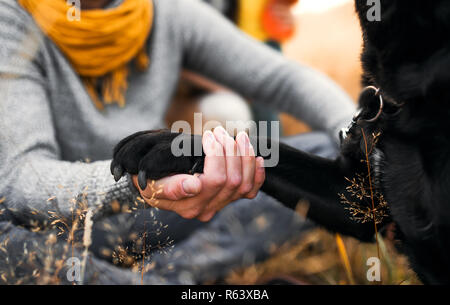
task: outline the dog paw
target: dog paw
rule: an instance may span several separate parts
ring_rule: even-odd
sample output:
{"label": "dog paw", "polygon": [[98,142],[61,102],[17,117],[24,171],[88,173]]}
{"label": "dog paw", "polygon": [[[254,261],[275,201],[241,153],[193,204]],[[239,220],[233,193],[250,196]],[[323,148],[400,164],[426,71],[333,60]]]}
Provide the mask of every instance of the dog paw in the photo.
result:
{"label": "dog paw", "polygon": [[168,130],[157,130],[153,131],[144,131],[133,134],[120,141],[114,149],[113,158],[111,165],[111,173],[118,182],[124,174],[138,175],[138,182],[141,189],[145,189],[147,185],[147,180],[157,180],[175,174],[190,174],[203,172],[204,156],[201,147],[201,136],[197,136],[178,133],[173,133]]}

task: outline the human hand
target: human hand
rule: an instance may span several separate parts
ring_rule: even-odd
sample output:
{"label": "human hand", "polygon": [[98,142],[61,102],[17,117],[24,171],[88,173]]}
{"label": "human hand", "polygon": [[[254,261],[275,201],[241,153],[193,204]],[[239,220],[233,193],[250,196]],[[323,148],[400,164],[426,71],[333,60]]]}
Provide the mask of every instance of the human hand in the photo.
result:
{"label": "human hand", "polygon": [[219,211],[230,203],[241,198],[255,198],[265,179],[264,159],[260,157],[255,157],[255,153],[246,133],[239,133],[235,140],[221,127],[216,127],[213,133],[209,131],[205,132],[202,139],[204,153],[206,154],[203,174],[188,175],[184,174],[175,175],[158,180],[154,184],[149,183],[144,190],[140,189],[137,176],[133,176],[133,182],[140,192],[142,198],[149,204],[165,210],[173,211],[185,218],[191,219],[196,218],[202,221],[209,221]]}

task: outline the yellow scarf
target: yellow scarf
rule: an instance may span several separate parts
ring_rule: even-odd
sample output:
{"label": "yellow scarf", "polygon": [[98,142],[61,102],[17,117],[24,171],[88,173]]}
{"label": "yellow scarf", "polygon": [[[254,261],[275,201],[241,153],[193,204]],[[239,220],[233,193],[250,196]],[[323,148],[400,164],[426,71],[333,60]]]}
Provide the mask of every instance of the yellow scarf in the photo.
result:
{"label": "yellow scarf", "polygon": [[[98,109],[103,109],[105,104],[118,103],[122,108],[125,104],[125,94],[127,89],[128,63],[135,58],[136,67],[142,70],[148,68],[149,60],[146,54],[145,45],[152,26],[153,18],[153,5],[151,0],[124,0],[122,4],[115,8],[107,9],[81,10],[80,21],[68,19],[68,12],[71,7],[67,5],[65,0],[19,0],[20,4],[30,13],[43,32],[50,37],[70,61],[76,71],[82,78],[91,97]],[[97,91],[99,84],[102,91],[103,103],[99,97]]]}

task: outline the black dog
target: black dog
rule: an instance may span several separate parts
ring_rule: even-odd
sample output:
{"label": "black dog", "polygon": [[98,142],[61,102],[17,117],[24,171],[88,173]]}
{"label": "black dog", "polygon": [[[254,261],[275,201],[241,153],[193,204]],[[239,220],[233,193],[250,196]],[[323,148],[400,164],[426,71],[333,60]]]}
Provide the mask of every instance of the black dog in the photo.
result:
{"label": "black dog", "polygon": [[[370,8],[365,1],[356,0],[356,7],[364,34],[364,47],[362,57],[364,70],[363,83],[366,87],[360,98],[361,111],[354,119],[349,129],[342,133],[341,155],[334,161],[310,155],[287,146],[280,144],[280,163],[275,167],[266,169],[267,177],[262,189],[290,208],[295,208],[301,198],[309,202],[308,217],[329,230],[356,237],[364,241],[373,241],[375,231],[374,220],[379,230],[389,223],[395,223],[395,236],[423,283],[450,283],[450,107],[445,103],[450,102],[450,2],[444,0],[422,1],[381,0],[381,21],[368,21],[367,12]],[[117,180],[126,172],[139,175],[140,185],[145,186],[147,178],[156,179],[175,173],[201,172],[203,168],[203,157],[188,156],[174,157],[171,153],[171,142],[178,134],[162,131],[148,131],[135,134],[121,141],[114,150],[114,159],[111,166],[112,172]],[[182,135],[195,143],[200,141],[199,137]]]}

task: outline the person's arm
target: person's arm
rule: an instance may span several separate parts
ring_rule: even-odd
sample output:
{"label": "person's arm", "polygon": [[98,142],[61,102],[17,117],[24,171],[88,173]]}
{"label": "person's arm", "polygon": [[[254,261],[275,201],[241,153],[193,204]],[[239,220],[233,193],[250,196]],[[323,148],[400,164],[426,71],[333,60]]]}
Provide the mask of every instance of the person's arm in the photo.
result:
{"label": "person's arm", "polygon": [[[59,149],[52,124],[52,119],[48,107],[45,86],[36,80],[13,76],[13,79],[0,79],[0,86],[3,98],[1,102],[0,111],[2,118],[0,122],[0,178],[0,196],[5,198],[4,204],[20,222],[24,223],[33,219],[44,220],[52,215],[47,212],[52,211],[63,217],[71,217],[71,208],[87,204],[90,208],[101,209],[97,215],[113,210],[111,205],[116,199],[119,204],[126,203],[132,205],[135,199],[128,178],[116,184],[109,170],[110,161],[102,161],[90,163],[74,162],[67,162],[60,160]],[[0,77],[5,74],[0,73]]]}
{"label": "person's arm", "polygon": [[109,170],[110,161],[87,163],[62,161],[50,109],[45,73],[40,65],[42,54],[42,38],[36,28],[24,21],[28,16],[4,2],[0,2],[0,178],[0,197],[5,199],[1,208],[7,208],[16,220],[25,225],[35,220],[41,223],[50,220],[50,211],[71,219],[71,210],[77,202],[99,210],[97,216],[113,210],[111,202],[133,204],[135,198],[131,186],[131,178],[124,179],[116,184]]}
{"label": "person's arm", "polygon": [[206,5],[198,1],[190,0],[173,0],[174,11],[172,21],[176,27],[182,40],[185,67],[228,87],[255,102],[263,103],[279,110],[287,112],[306,122],[313,128],[326,131],[338,140],[338,129],[346,126],[350,122],[356,107],[350,98],[337,84],[321,73],[313,69],[288,60],[278,53],[258,42],[241,32],[218,13]]}
{"label": "person's arm", "polygon": [[[40,65],[42,61],[42,36],[33,23],[25,22],[29,17],[19,9],[0,0],[0,189],[1,209],[6,208],[16,221],[23,225],[36,224],[36,219],[40,224],[51,223],[53,214],[71,221],[73,208],[95,208],[95,216],[99,217],[111,212],[121,212],[125,204],[131,209],[139,193],[148,204],[155,204],[154,200],[147,200],[155,195],[153,189],[137,190],[136,177],[125,176],[116,184],[110,172],[111,160],[88,163],[62,161],[56,131],[54,127],[45,72]],[[216,130],[217,141],[213,140],[211,145],[205,145],[205,151],[209,151],[205,165],[205,174],[198,177],[190,175],[174,175],[156,182],[162,186],[163,193],[157,193],[158,201],[157,206],[177,213],[186,218],[197,218],[204,221],[211,219],[216,212],[235,199],[243,197],[252,198],[256,195],[264,180],[264,171],[259,160],[253,156],[243,156],[237,159],[227,151],[222,153],[226,143],[232,142],[231,147],[240,146],[230,137],[221,137]],[[217,151],[219,156],[212,156]]]}
{"label": "person's arm", "polygon": [[[60,160],[59,149],[52,124],[52,120],[47,101],[45,85],[36,80],[21,76],[13,75],[11,79],[0,79],[0,89],[2,93],[2,99],[0,107],[0,114],[2,118],[0,122],[0,196],[5,198],[3,205],[9,210],[20,223],[26,224],[32,220],[47,221],[51,215],[49,211],[70,219],[72,207],[76,209],[85,204],[89,207],[98,210],[97,216],[113,211],[112,202],[117,201],[120,205],[124,203],[132,205],[136,197],[132,190],[129,178],[124,179],[116,184],[109,171],[110,161],[102,161],[90,163],[74,162],[68,162]],[[0,77],[6,75],[0,72]]]}

